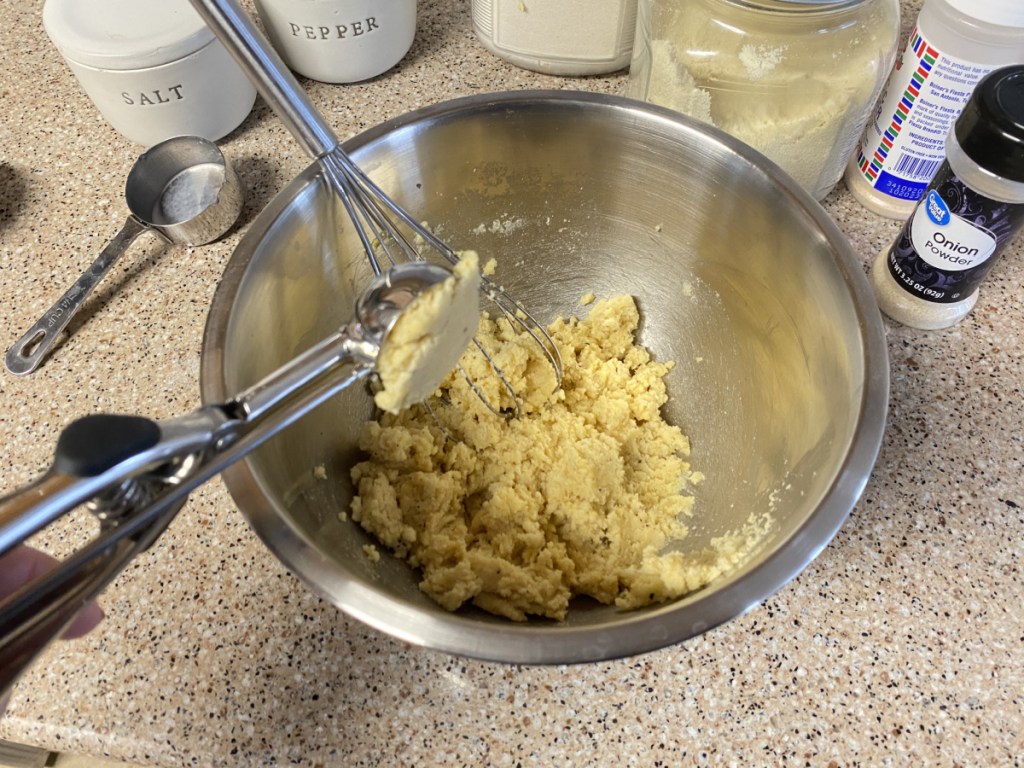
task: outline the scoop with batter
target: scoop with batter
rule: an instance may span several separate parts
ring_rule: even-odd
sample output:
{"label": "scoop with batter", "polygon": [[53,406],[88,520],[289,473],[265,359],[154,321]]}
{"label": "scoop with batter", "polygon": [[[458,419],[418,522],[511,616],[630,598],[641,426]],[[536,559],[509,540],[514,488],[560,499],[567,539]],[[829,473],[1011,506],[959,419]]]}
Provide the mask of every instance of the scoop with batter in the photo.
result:
{"label": "scoop with batter", "polygon": [[422,292],[399,316],[388,333],[375,365],[381,386],[374,398],[375,404],[383,411],[394,414],[425,399],[435,391],[439,382],[454,368],[476,331],[480,316],[478,299],[481,280],[477,254],[467,251],[455,266],[452,276]]}

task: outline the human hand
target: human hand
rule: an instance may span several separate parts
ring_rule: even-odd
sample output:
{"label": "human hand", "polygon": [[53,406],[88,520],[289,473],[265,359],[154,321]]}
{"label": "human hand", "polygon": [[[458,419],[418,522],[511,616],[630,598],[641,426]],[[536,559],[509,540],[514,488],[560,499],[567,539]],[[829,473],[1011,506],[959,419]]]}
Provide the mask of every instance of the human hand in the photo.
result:
{"label": "human hand", "polygon": [[[0,600],[15,592],[22,586],[47,572],[57,565],[58,561],[49,555],[25,545],[20,545],[0,559]],[[79,637],[87,633],[100,623],[104,615],[97,603],[93,602],[82,610],[62,635],[62,639],[71,639]]]}
{"label": "human hand", "polygon": [[[14,593],[21,587],[52,569],[58,563],[56,559],[40,551],[21,544],[0,559],[0,601]],[[62,639],[73,639],[86,634],[98,625],[104,616],[102,609],[93,601],[83,609],[63,633]],[[0,690],[0,717],[5,712],[8,697]]]}

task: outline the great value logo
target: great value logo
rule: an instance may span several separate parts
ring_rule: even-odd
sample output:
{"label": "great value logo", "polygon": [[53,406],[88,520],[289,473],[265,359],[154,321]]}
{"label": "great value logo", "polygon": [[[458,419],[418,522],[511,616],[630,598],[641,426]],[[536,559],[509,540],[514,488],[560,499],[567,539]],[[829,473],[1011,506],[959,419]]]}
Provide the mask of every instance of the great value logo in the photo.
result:
{"label": "great value logo", "polygon": [[951,214],[948,207],[936,190],[930,190],[927,196],[926,203],[926,209],[928,217],[938,226],[945,226],[950,222]]}

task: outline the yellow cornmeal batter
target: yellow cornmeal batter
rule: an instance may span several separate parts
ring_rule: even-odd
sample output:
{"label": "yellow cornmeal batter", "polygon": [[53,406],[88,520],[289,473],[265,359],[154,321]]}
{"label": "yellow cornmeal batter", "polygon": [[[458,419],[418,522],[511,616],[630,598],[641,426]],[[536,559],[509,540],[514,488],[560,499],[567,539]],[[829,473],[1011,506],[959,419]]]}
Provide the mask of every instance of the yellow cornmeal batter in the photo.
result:
{"label": "yellow cornmeal batter", "polygon": [[[488,611],[519,621],[531,615],[563,619],[573,596],[586,595],[606,604],[632,608],[678,597],[707,583],[724,568],[722,552],[689,555],[666,551],[666,546],[685,537],[693,503],[687,487],[701,479],[688,465],[690,447],[686,435],[663,420],[659,409],[668,400],[664,380],[673,363],[659,363],[633,341],[640,317],[632,296],[621,296],[596,302],[585,319],[558,320],[548,329],[564,360],[563,386],[555,393],[552,367],[539,356],[536,342],[504,321],[496,323],[484,316],[477,335],[520,397],[521,415],[506,419],[493,414],[456,371],[442,383],[445,396],[432,402],[436,420],[419,404],[396,415],[386,413],[366,425],[359,445],[370,457],[351,470],[358,494],[352,504],[352,517],[394,553],[422,571],[421,589],[449,611],[469,601]],[[461,363],[492,407],[511,408],[514,404],[488,363],[470,346]]]}
{"label": "yellow cornmeal batter", "polygon": [[404,309],[387,335],[375,366],[382,387],[373,400],[382,411],[396,413],[429,396],[457,362],[473,336],[479,321],[479,293],[481,280],[477,253],[468,250],[462,254],[449,277],[429,287]]}

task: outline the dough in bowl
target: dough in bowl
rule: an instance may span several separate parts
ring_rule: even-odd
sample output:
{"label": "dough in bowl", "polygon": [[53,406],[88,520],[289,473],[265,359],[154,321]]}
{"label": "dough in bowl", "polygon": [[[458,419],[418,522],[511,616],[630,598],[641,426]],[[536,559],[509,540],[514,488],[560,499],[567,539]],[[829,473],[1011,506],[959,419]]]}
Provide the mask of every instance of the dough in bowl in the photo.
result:
{"label": "dough in bowl", "polygon": [[[565,365],[562,388],[555,390],[554,373],[529,336],[506,321],[483,317],[476,335],[519,396],[521,415],[506,418],[492,412],[457,371],[449,375],[431,406],[434,416],[420,404],[367,423],[359,444],[368,457],[350,470],[357,490],[350,516],[396,555],[422,572],[421,589],[443,607],[453,611],[467,603],[519,622],[533,616],[563,620],[574,597],[586,597],[626,609],[673,599],[703,586],[742,556],[743,536],[716,541],[714,548],[689,554],[674,546],[685,539],[694,501],[689,491],[701,476],[690,469],[690,443],[680,429],[665,422],[660,411],[668,396],[664,380],[674,363],[657,361],[634,341],[640,315],[632,296],[620,296],[596,302],[585,319],[559,319],[548,328]],[[491,405],[508,408],[513,403],[489,364],[471,345],[460,362]]]}

